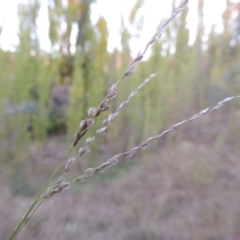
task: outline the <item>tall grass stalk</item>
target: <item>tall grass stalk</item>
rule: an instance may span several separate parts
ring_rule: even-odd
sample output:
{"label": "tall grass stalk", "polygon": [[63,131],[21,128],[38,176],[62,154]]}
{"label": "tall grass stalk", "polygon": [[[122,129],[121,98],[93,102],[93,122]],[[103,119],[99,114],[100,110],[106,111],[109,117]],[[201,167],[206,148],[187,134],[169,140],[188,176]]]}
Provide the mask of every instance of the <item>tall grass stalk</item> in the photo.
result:
{"label": "tall grass stalk", "polygon": [[[141,148],[145,147],[152,141],[160,137],[160,135],[157,135],[149,139],[143,143],[127,152],[115,155],[115,156],[107,161],[96,168],[90,168],[85,171],[82,175],[68,182],[61,176],[54,185],[48,190],[46,194],[42,194],[45,192],[49,185],[56,175],[59,169],[70,154],[73,148],[77,145],[80,140],[87,132],[90,127],[94,122],[94,118],[100,115],[100,113],[109,109],[108,102],[112,99],[116,97],[117,93],[117,89],[118,85],[122,79],[131,75],[135,70],[138,63],[143,59],[144,55],[148,49],[156,40],[160,38],[165,28],[182,10],[186,4],[187,4],[188,0],[182,0],[178,7],[172,12],[168,19],[164,20],[160,24],[157,28],[156,32],[146,45],[143,51],[138,53],[138,55],[134,58],[125,71],[120,79],[114,84],[109,88],[107,95],[104,100],[100,103],[98,107],[90,108],[88,112],[89,118],[81,121],[80,124],[79,129],[76,131],[72,145],[67,153],[59,162],[57,166],[49,178],[44,185],[28,210],[14,230],[8,240],[14,239],[23,228],[46,198],[51,196],[68,188],[70,184],[75,181],[82,181],[84,180],[95,172],[100,172],[116,164],[119,157],[122,156],[126,156],[128,157],[135,153],[135,151]],[[68,163],[73,163],[74,161],[69,160]],[[168,130],[169,132],[174,130]]]}

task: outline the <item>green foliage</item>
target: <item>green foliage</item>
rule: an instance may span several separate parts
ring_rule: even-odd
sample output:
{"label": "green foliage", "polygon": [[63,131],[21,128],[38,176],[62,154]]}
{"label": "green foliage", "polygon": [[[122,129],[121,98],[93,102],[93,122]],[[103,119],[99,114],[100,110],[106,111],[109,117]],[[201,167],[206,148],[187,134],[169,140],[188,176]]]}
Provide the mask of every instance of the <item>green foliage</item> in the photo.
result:
{"label": "green foliage", "polygon": [[67,121],[67,127],[70,137],[71,141],[75,130],[76,132],[76,127],[79,126],[80,121],[86,116],[86,112],[84,112],[84,100],[83,102],[84,97],[84,93],[83,74],[81,66],[82,66],[82,58],[80,53],[77,53],[75,57],[74,66],[75,69],[74,73],[73,78],[74,79],[70,89],[70,94],[69,105],[67,115],[68,116]]}
{"label": "green foliage", "polygon": [[[0,142],[4,149],[1,153],[1,162],[10,159],[28,159],[27,149],[31,143],[46,142],[50,134],[55,135],[60,132],[65,134],[71,139],[81,120],[87,117],[87,112],[90,107],[97,107],[107,94],[107,90],[111,84],[121,77],[130,61],[131,50],[129,44],[138,34],[133,35],[126,26],[136,24],[139,11],[143,5],[145,1],[137,0],[128,17],[129,24],[123,17],[120,31],[121,35],[121,51],[116,50],[112,53],[107,52],[108,38],[108,27],[105,19],[102,15],[94,26],[90,19],[91,5],[94,1],[69,1],[64,5],[57,1],[48,1],[49,21],[49,38],[51,42],[51,51],[47,53],[40,49],[39,40],[37,33],[37,18],[40,7],[40,1],[35,0],[29,5],[23,4],[19,5],[19,44],[14,52],[0,50],[0,77],[1,85],[5,87],[0,89],[0,109],[1,113],[0,126],[1,137]],[[214,26],[208,36],[208,40],[204,42],[202,38],[205,32],[203,11],[204,1],[199,0],[198,10],[199,16],[196,39],[193,45],[189,45],[189,30],[187,24],[188,8],[184,9],[181,15],[171,23],[159,41],[153,45],[151,55],[147,61],[139,64],[134,74],[127,78],[119,84],[117,99],[112,101],[110,111],[114,110],[147,77],[152,73],[156,73],[157,77],[149,83],[147,87],[141,90],[108,128],[108,136],[101,137],[94,144],[96,151],[103,145],[111,145],[112,150],[125,150],[147,137],[163,130],[172,122],[183,119],[191,113],[217,101],[227,95],[239,93],[239,45],[231,21],[233,5],[228,2],[226,10],[223,14],[224,33],[216,33]],[[61,95],[56,89],[61,88],[65,94],[62,102],[59,103],[54,94]],[[76,42],[72,43],[70,39],[73,29],[77,26]],[[91,134],[100,126],[102,120],[106,115],[96,120],[96,128],[93,127]],[[137,26],[137,33],[142,28]]]}

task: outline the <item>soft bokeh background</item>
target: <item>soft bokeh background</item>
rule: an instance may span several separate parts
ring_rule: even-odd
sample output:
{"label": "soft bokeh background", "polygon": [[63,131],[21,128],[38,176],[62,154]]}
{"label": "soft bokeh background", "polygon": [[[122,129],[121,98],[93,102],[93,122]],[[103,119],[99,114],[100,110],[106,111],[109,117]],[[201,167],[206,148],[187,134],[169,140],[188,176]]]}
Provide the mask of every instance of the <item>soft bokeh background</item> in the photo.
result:
{"label": "soft bokeh background", "polygon": [[[130,61],[152,36],[161,21],[180,1],[70,0],[43,0],[11,1],[1,1],[0,36],[0,181],[1,185],[0,204],[0,239],[5,240],[27,209],[41,187],[71,144],[73,134],[77,129],[80,121],[86,117],[88,108],[97,105],[104,97],[110,85],[119,79]],[[122,161],[112,169],[91,178],[84,183],[78,184],[46,201],[17,238],[21,240],[74,239],[100,240],[105,239],[156,240],[174,239],[235,240],[240,239],[240,108],[240,101],[235,101],[214,113],[187,125],[140,152],[132,158]],[[127,150],[154,135],[228,96],[240,94],[240,1],[190,0],[188,6],[167,28],[161,38],[152,48],[133,74],[120,83],[117,99],[111,101],[111,112],[151,73],[158,73],[156,77],[149,82],[110,125],[106,133],[98,137],[92,146],[92,152],[77,161],[67,179],[80,175],[86,168],[95,166],[117,153]],[[98,118],[88,134],[93,134],[107,113]]]}

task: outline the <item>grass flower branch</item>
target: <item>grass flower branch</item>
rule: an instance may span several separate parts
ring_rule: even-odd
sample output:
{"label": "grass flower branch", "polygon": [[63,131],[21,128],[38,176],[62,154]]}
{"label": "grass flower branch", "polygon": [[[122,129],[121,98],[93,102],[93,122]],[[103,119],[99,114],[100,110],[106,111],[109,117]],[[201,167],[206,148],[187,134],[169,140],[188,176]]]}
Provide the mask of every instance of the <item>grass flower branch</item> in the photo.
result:
{"label": "grass flower branch", "polygon": [[[103,133],[106,129],[108,127],[106,127],[109,122],[113,121],[115,117],[119,114],[121,109],[130,102],[130,101],[138,92],[141,89],[148,83],[150,79],[157,75],[155,74],[151,74],[148,78],[143,81],[138,87],[138,88],[129,95],[126,100],[121,103],[114,113],[110,114],[107,118],[103,120],[102,125],[95,133],[93,137],[89,137],[86,141],[86,145],[82,147],[80,147],[79,152],[79,156],[81,156],[86,153],[88,153],[92,150],[90,150],[90,145],[93,140],[99,135]],[[72,167],[76,159],[77,158],[73,157],[68,159],[67,163],[66,163],[64,172],[54,185],[48,189],[46,195],[41,198],[45,199],[50,197],[57,193],[61,192],[63,190],[67,189],[69,186],[64,177],[64,176]]]}
{"label": "grass flower branch", "polygon": [[[95,132],[94,136],[90,137],[86,140],[86,144],[85,146],[80,148],[79,150],[79,154],[80,156],[90,151],[90,145],[94,140],[95,138],[106,130],[107,126],[107,124],[114,120],[115,117],[119,114],[121,109],[130,102],[130,101],[138,92],[141,89],[149,82],[151,78],[152,78],[157,75],[155,74],[151,74],[151,76],[149,77],[143,82],[139,85],[137,89],[130,94],[126,100],[121,103],[114,113],[109,114],[109,116],[103,120],[101,128],[100,128]],[[67,163],[66,168],[68,168],[67,165],[68,165]]]}
{"label": "grass flower branch", "polygon": [[[160,38],[165,28],[169,23],[173,19],[178,15],[186,4],[187,4],[188,0],[182,0],[178,7],[173,11],[168,19],[161,22],[156,31],[156,32],[146,45],[146,46],[143,52],[139,52],[138,54],[129,65],[120,79],[109,88],[107,95],[104,100],[100,103],[98,107],[93,107],[88,110],[88,114],[89,118],[82,120],[78,129],[74,135],[72,145],[69,150],[65,157],[62,158],[53,172],[41,190],[32,204],[29,208],[27,212],[14,230],[8,240],[14,239],[21,230],[26,224],[33,215],[37,209],[42,203],[44,199],[53,195],[56,193],[68,188],[70,183],[66,181],[64,177],[60,177],[54,185],[48,190],[47,194],[43,195],[44,192],[47,188],[50,183],[56,175],[59,169],[70,154],[73,148],[77,145],[80,140],[87,132],[90,127],[94,122],[94,118],[100,115],[100,113],[109,109],[108,101],[116,97],[117,93],[117,87],[119,82],[126,77],[131,75],[134,71],[138,63],[143,59],[144,55],[149,47],[159,38]],[[83,180],[97,171],[102,171],[108,167],[112,166],[116,164],[120,156],[128,156],[132,154],[132,152],[136,150],[132,149],[130,153],[126,152],[121,154],[116,155],[111,159],[94,169],[91,168],[86,170],[83,175],[75,179],[75,181],[81,181]],[[75,158],[69,159],[65,168],[65,171],[63,175],[70,170],[75,160]],[[110,118],[114,118],[112,114],[111,117],[105,121],[110,121]],[[123,105],[119,108],[121,108],[127,103],[123,103]],[[140,146],[144,148],[144,144]],[[133,94],[130,98],[135,94]],[[91,142],[89,139],[89,143]],[[140,147],[136,147],[137,149]]]}
{"label": "grass flower branch", "polygon": [[219,102],[214,106],[213,107],[209,107],[203,110],[189,118],[174,125],[170,128],[166,130],[159,134],[149,138],[148,139],[137,146],[125,152],[114,155],[114,156],[106,161],[95,168],[89,168],[85,170],[83,174],[69,182],[71,184],[74,182],[82,182],[84,181],[95,173],[99,172],[103,172],[107,169],[113,166],[118,163],[120,157],[133,157],[136,152],[141,149],[144,148],[148,147],[149,144],[153,141],[159,139],[168,134],[176,130],[180,127],[187,124],[192,121],[196,120],[203,117],[203,116],[216,110],[222,107],[233,100],[239,99],[240,95],[236,96],[234,96],[226,98],[223,100]]}

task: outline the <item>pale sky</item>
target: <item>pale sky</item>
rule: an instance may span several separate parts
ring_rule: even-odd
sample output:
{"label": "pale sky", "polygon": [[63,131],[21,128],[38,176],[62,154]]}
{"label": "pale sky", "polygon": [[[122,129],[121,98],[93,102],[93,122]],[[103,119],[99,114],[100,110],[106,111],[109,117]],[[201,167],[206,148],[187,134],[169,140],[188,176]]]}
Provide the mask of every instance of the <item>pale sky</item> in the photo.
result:
{"label": "pale sky", "polygon": [[[122,14],[126,17],[134,4],[136,0],[97,0],[97,3],[92,6],[92,21],[95,23],[100,15],[104,16],[108,23],[109,35],[109,41],[108,50],[111,50],[115,47],[120,48],[120,36],[119,31]],[[168,17],[170,13],[172,0],[146,0],[144,6],[139,13],[139,18],[144,15],[144,24],[140,35],[140,39],[135,40],[133,46],[133,52],[141,50],[146,43],[155,32],[156,27],[160,23],[162,19]],[[27,3],[29,0],[0,0],[0,23],[3,27],[3,31],[0,40],[1,47],[6,50],[8,49],[13,50],[14,46],[18,44],[18,39],[17,34],[18,28],[17,5],[20,3]],[[225,8],[225,0],[205,0],[204,16],[206,25],[210,27],[211,25],[215,24],[218,26],[218,30],[221,31],[221,20],[222,14]],[[47,4],[48,0],[42,0],[40,13],[38,21],[38,33],[40,40],[41,47],[46,50],[50,50],[50,43],[48,39],[48,27]],[[191,31],[191,37],[190,41],[193,41],[197,22],[197,8],[198,0],[189,0],[188,4],[189,8],[188,25]],[[72,36],[73,46],[75,42],[75,36]]]}

